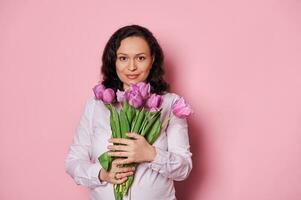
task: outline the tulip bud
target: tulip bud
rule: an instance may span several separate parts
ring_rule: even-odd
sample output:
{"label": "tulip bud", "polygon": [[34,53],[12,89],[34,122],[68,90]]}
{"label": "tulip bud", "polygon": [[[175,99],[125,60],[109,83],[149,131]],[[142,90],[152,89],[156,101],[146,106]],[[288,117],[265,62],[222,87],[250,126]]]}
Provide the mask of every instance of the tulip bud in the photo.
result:
{"label": "tulip bud", "polygon": [[117,90],[117,94],[116,92],[117,97],[117,101],[121,103],[122,102],[125,100],[125,92],[123,91]]}
{"label": "tulip bud", "polygon": [[138,86],[139,90],[140,93],[143,99],[145,100],[149,97],[150,93],[150,86],[149,82],[147,85],[145,82],[138,82],[140,83],[136,84]]}
{"label": "tulip bud", "polygon": [[147,99],[146,103],[146,107],[151,111],[156,111],[161,105],[163,100],[162,96],[158,95],[154,93],[154,94],[151,95],[150,98]]}
{"label": "tulip bud", "polygon": [[113,89],[109,88],[108,88],[104,90],[103,95],[103,102],[107,104],[112,103],[115,97],[115,93]]}
{"label": "tulip bud", "polygon": [[193,113],[193,112],[190,105],[186,104],[183,98],[182,97],[175,101],[175,102],[172,106],[172,111],[174,115],[180,118],[185,118],[189,116],[189,115]]}
{"label": "tulip bud", "polygon": [[139,90],[139,89],[136,85],[132,85],[125,93],[126,99],[127,99],[129,104],[135,108],[138,108],[142,106],[143,102],[143,98],[140,93]]}
{"label": "tulip bud", "polygon": [[100,84],[97,85],[96,84],[93,88],[93,91],[96,99],[98,100],[102,100],[103,96],[103,93],[105,89],[104,85]]}

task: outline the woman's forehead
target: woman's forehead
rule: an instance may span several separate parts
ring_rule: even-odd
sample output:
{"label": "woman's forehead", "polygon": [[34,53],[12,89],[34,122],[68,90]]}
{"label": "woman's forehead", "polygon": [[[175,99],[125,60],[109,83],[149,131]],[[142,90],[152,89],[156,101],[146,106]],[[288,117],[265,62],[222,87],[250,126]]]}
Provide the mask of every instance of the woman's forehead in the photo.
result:
{"label": "woman's forehead", "polygon": [[150,50],[148,44],[143,38],[139,37],[129,37],[122,40],[119,47],[117,51],[117,55],[118,53],[127,54],[135,54],[135,55],[144,53],[147,54],[151,51]]}

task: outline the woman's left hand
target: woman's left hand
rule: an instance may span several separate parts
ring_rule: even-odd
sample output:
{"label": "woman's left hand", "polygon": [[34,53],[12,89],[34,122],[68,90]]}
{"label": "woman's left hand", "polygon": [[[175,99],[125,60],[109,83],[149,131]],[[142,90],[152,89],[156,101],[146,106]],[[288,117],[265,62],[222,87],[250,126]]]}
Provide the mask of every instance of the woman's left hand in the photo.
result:
{"label": "woman's left hand", "polygon": [[[148,162],[153,161],[156,155],[156,151],[154,147],[148,143],[144,137],[138,134],[134,133],[127,133],[127,136],[133,139],[117,138],[113,138],[109,139],[109,143],[114,143],[115,145],[109,145],[108,148],[110,150],[107,154],[113,157],[126,157],[126,159],[122,159],[118,164],[127,164],[135,162],[137,163],[144,162]],[[119,144],[121,145],[116,145],[117,144],[115,143]]]}

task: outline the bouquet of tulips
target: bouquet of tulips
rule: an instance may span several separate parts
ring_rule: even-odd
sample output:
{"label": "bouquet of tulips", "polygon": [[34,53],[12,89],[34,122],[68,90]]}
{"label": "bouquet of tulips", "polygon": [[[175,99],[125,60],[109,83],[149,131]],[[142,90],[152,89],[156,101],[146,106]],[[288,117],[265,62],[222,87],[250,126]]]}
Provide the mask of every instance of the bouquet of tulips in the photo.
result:
{"label": "bouquet of tulips", "polygon": [[[106,88],[101,84],[96,85],[93,89],[96,99],[103,101],[110,112],[110,124],[113,138],[127,138],[126,133],[130,132],[134,132],[145,137],[145,138],[149,144],[153,144],[158,136],[162,125],[160,120],[162,108],[160,108],[163,100],[162,96],[154,93],[150,94],[150,84],[142,82],[136,84],[132,84],[128,90],[124,91],[116,91],[117,101],[122,105],[119,112],[113,103],[115,98],[115,94],[114,90],[110,88]],[[120,184],[114,184],[114,192],[115,200],[122,200],[123,196],[127,195],[128,191],[132,184],[134,179],[134,175],[130,175],[124,183]],[[172,106],[172,111],[177,117],[184,118],[192,113],[190,106],[185,103],[183,98],[179,98]],[[110,170],[112,162],[114,158],[110,157],[106,152],[97,157],[101,165],[106,171]],[[138,163],[133,163],[126,166],[136,166]]]}

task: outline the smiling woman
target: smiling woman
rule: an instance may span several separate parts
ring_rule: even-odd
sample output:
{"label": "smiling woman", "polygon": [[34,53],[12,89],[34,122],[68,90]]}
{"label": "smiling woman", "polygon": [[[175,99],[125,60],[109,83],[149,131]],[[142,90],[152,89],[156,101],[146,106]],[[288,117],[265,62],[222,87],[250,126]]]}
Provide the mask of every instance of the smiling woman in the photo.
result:
{"label": "smiling woman", "polygon": [[169,86],[163,77],[164,73],[163,65],[164,57],[162,49],[157,40],[149,30],[144,27],[137,25],[132,25],[130,26],[126,26],[119,29],[110,37],[104,49],[102,57],[102,65],[101,69],[103,77],[102,83],[106,88],[111,88],[116,92],[118,89],[123,90],[128,87],[130,83],[136,83],[143,80],[151,84],[151,92],[159,94],[163,94],[164,91],[168,91]]}
{"label": "smiling woman", "polygon": [[130,84],[134,84],[146,80],[150,72],[150,70],[154,61],[154,57],[152,56],[149,48],[147,42],[143,38],[135,36],[131,36],[122,40],[120,46],[117,51],[116,67],[116,71],[118,76],[123,83],[123,87],[125,90],[128,89]]}
{"label": "smiling woman", "polygon": [[[94,88],[99,98],[92,98],[87,101],[68,154],[65,160],[65,166],[67,173],[71,175],[77,184],[85,186],[91,189],[91,200],[114,200],[114,192],[116,198],[116,187],[113,192],[113,185],[125,183],[134,175],[133,181],[127,195],[124,196],[123,200],[172,200],[176,199],[174,181],[179,181],[187,178],[192,168],[192,164],[188,133],[187,119],[177,117],[173,110],[179,110],[180,106],[174,107],[181,99],[177,94],[168,92],[168,85],[163,78],[164,73],[163,66],[163,52],[155,37],[148,29],[138,25],[130,25],[118,29],[111,37],[107,43],[103,52],[101,71],[103,75],[103,79],[98,86]],[[127,132],[127,137],[110,139],[113,133],[111,117],[119,124],[119,119],[111,115],[105,104],[105,97],[112,93],[112,108],[121,106],[118,101],[118,93],[123,93],[137,95],[139,90],[143,90],[143,100],[149,103],[156,103],[154,94],[160,95],[160,103],[160,121],[166,123],[158,129],[155,143],[150,143],[141,135],[136,132]],[[116,156],[111,163],[110,168],[102,167],[98,161],[98,157],[106,153],[111,156]],[[135,168],[122,165],[130,163],[140,164]],[[152,96],[154,101],[150,102],[146,100]],[[142,108],[139,113],[144,113]],[[130,90],[136,86],[136,90]],[[113,97],[116,92],[117,96]]]}

